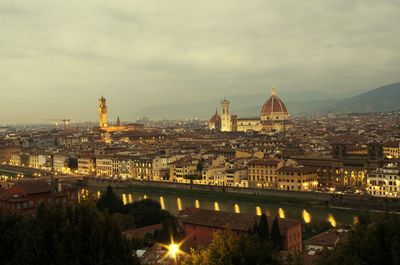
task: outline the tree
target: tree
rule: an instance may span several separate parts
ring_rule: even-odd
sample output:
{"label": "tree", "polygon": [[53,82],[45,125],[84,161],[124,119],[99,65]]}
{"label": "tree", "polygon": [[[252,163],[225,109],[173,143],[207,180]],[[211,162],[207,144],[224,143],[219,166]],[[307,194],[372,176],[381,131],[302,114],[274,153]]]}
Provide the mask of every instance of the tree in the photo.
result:
{"label": "tree", "polygon": [[14,265],[30,264],[34,265],[51,264],[69,265],[90,264],[107,265],[111,264],[124,265],[138,265],[139,261],[132,255],[129,242],[123,237],[118,227],[106,213],[99,212],[92,203],[83,203],[69,207],[53,204],[40,206],[35,217],[26,216],[20,217],[4,213],[0,215],[0,228],[2,232],[0,236],[0,246],[1,264]]}
{"label": "tree", "polygon": [[337,264],[352,265],[364,264],[383,265],[400,264],[400,232],[398,228],[400,225],[400,219],[398,215],[381,214],[373,217],[369,215],[366,218],[364,213],[363,216],[358,219],[362,220],[348,233],[348,240],[339,245],[332,251],[325,251],[324,256],[319,263],[321,265],[333,265]]}
{"label": "tree", "polygon": [[78,162],[77,158],[70,157],[72,158],[68,158],[67,163],[67,167],[71,169],[71,170],[75,170],[78,169]]}
{"label": "tree", "polygon": [[185,256],[182,265],[241,265],[251,265],[258,264],[258,265],[281,264],[277,258],[277,254],[271,241],[261,241],[257,233],[242,237],[239,238],[235,236],[228,230],[220,231],[215,233],[213,241],[206,248],[199,250],[192,250],[189,254]]}
{"label": "tree", "polygon": [[198,251],[192,251],[190,255],[186,256],[184,260],[182,261],[182,265],[225,265],[240,264],[240,250],[238,247],[237,240],[230,231],[226,230],[227,231],[219,231],[215,233],[214,238],[210,245],[206,249]]}
{"label": "tree", "polygon": [[279,248],[280,248],[281,244],[281,237],[279,225],[278,217],[275,217],[275,218],[272,225],[271,232],[271,239],[276,247]]}
{"label": "tree", "polygon": [[111,213],[120,212],[123,206],[122,200],[121,200],[117,194],[115,194],[111,186],[107,186],[106,192],[101,196],[97,202],[97,207],[99,210],[104,212],[107,211],[111,214]]}
{"label": "tree", "polygon": [[269,239],[269,228],[267,218],[265,214],[262,214],[260,220],[260,222],[257,228],[257,232],[259,236],[262,241],[268,241]]}
{"label": "tree", "polygon": [[199,177],[201,178],[201,175],[204,167],[202,158],[198,163],[196,167],[196,171],[197,171]]}

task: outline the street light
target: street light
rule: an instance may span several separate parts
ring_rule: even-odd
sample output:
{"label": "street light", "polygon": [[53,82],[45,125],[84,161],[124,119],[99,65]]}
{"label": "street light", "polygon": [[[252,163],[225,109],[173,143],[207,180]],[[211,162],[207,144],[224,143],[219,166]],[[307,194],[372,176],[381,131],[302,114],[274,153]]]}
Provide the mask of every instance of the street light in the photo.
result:
{"label": "street light", "polygon": [[182,251],[179,246],[183,243],[175,243],[172,238],[170,245],[163,245],[163,246],[167,251],[167,252],[164,257],[164,258],[168,257],[174,261],[174,264],[178,264],[179,262],[179,256],[184,253]]}
{"label": "street light", "polygon": [[168,252],[169,256],[173,259],[176,260],[177,256],[179,253],[180,252],[179,245],[175,243],[171,243],[168,247]]}

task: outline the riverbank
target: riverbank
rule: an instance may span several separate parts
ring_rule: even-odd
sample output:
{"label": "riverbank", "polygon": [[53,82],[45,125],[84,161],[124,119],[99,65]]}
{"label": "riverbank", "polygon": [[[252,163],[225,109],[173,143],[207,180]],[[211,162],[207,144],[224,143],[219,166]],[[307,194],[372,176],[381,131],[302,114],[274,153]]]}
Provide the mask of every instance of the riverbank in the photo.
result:
{"label": "riverbank", "polygon": [[343,208],[357,210],[366,210],[400,212],[400,199],[377,198],[368,196],[352,195],[342,195],[325,193],[309,192],[301,192],[257,189],[200,185],[194,185],[178,183],[141,181],[136,181],[122,182],[107,180],[102,180],[91,178],[85,178],[80,184],[92,188],[104,188],[109,185],[124,191],[156,192],[162,194],[172,194],[182,196],[199,196],[214,199],[238,200],[252,202],[268,202],[288,204],[292,204],[330,208]]}

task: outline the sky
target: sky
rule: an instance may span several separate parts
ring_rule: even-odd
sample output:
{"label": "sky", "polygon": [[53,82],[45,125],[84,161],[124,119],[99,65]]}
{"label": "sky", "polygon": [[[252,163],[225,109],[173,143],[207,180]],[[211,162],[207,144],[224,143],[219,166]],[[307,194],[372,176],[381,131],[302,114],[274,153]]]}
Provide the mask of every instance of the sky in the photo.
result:
{"label": "sky", "polygon": [[331,94],[372,89],[383,85],[400,81],[400,0],[334,0],[330,1],[320,0],[292,1],[284,0],[204,0],[200,1],[182,0],[117,0],[0,0],[0,95],[1,99],[0,124],[41,122],[47,119],[69,118],[74,121],[97,120],[97,99],[102,95],[107,98],[111,118],[118,115],[125,119],[134,117],[135,112],[150,106],[188,102],[202,102],[221,98],[226,95],[270,93],[272,85],[285,92],[317,91]]}

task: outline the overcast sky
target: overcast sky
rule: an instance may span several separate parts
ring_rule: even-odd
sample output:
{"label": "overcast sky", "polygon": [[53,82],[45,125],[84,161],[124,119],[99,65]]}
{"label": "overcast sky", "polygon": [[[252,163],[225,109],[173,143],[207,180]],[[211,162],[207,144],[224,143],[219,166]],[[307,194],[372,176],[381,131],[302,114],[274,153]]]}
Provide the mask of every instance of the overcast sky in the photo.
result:
{"label": "overcast sky", "polygon": [[321,0],[292,1],[280,0],[204,0],[200,1],[180,0],[95,0],[0,0],[0,83],[1,101],[0,124],[22,122],[38,122],[50,118],[71,118],[76,120],[97,120],[97,98],[103,94],[108,99],[110,115],[126,118],[141,108],[154,105],[181,102],[196,102],[217,99],[227,95],[268,93],[274,84],[280,91],[291,92],[316,90],[329,93],[371,89],[386,84],[400,81],[400,0],[362,0],[358,1],[340,0],[325,1]]}

